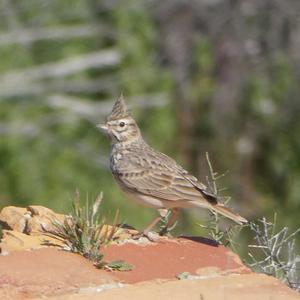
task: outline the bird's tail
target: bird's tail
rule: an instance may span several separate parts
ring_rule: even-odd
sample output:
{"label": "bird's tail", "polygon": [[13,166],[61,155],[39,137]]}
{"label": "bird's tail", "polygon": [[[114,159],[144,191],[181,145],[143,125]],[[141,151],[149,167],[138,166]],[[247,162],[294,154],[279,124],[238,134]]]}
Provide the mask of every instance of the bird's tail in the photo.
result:
{"label": "bird's tail", "polygon": [[223,205],[219,204],[217,204],[212,206],[212,210],[228,218],[241,225],[248,223],[248,221],[244,218],[236,213],[235,213],[228,208]]}

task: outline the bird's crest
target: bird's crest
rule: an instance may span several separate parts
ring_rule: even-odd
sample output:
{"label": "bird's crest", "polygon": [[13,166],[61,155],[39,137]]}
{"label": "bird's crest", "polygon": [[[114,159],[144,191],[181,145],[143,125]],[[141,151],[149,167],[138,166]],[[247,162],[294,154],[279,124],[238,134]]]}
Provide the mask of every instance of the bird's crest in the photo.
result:
{"label": "bird's crest", "polygon": [[129,112],[125,103],[123,95],[121,94],[117,99],[113,107],[111,114],[107,117],[107,121],[116,120],[130,116],[130,112]]}

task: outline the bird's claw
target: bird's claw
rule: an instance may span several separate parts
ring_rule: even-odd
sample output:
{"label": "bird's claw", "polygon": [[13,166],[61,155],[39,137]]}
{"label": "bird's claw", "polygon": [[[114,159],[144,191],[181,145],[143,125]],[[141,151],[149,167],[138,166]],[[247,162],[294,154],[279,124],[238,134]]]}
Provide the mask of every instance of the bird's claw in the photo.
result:
{"label": "bird's claw", "polygon": [[174,237],[171,233],[170,231],[172,230],[169,228],[164,227],[164,228],[161,229],[159,233],[159,236],[164,237],[170,238],[174,238]]}
{"label": "bird's claw", "polygon": [[159,238],[158,234],[155,233],[150,231],[143,231],[132,235],[132,239],[137,240],[141,238],[141,237],[145,237],[146,238],[151,242],[156,242],[160,239]]}

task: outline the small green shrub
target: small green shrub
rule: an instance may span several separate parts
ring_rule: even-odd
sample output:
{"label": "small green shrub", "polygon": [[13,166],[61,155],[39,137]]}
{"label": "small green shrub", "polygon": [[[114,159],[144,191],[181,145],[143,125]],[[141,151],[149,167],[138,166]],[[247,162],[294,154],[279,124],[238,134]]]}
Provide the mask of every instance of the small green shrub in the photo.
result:
{"label": "small green shrub", "polygon": [[[240,225],[236,226],[234,225],[230,227],[225,231],[220,227],[220,215],[211,209],[208,222],[205,225],[201,224],[198,225],[206,230],[209,237],[217,242],[226,246],[229,244],[233,244],[232,236],[234,235],[236,230],[240,230],[241,226]],[[206,151],[206,160],[208,165],[209,171],[209,175],[206,179],[208,186],[214,194],[219,196],[224,189],[218,187],[217,182],[226,175],[226,173],[220,174],[214,171],[208,154]],[[230,197],[222,197],[225,201],[225,205],[230,201]]]}
{"label": "small green shrub", "polygon": [[100,206],[104,195],[101,192],[91,206],[87,198],[84,208],[80,206],[80,196],[77,191],[73,206],[73,210],[71,214],[66,217],[63,223],[56,220],[53,223],[55,229],[51,231],[47,231],[48,234],[63,241],[67,250],[80,254],[94,262],[95,265],[99,267],[103,266],[102,260],[103,256],[100,251],[101,246],[110,243],[114,238],[118,229],[117,225],[118,216],[118,212],[116,213],[113,224],[112,226],[107,225],[104,217],[100,217]]}
{"label": "small green shrub", "polygon": [[290,287],[300,292],[300,255],[296,254],[295,244],[296,240],[295,241],[296,236],[300,231],[300,227],[299,229],[289,234],[289,227],[284,227],[279,230],[276,229],[276,215],[275,213],[273,222],[268,222],[265,217],[256,222],[252,222],[248,225],[254,234],[254,238],[255,244],[249,245],[250,250],[248,254],[251,261],[247,264],[255,270],[275,277],[286,283]]}
{"label": "small green shrub", "polygon": [[[245,263],[255,271],[264,273],[275,277],[285,283],[290,287],[300,292],[300,255],[297,255],[295,246],[296,242],[296,236],[300,233],[300,228],[290,234],[287,226],[277,230],[275,213],[273,222],[268,222],[265,217],[261,219],[242,226],[233,226],[225,231],[219,226],[220,219],[217,213],[211,211],[210,219],[206,225],[198,225],[207,230],[208,236],[219,243],[230,247],[234,252],[239,253],[239,244],[236,240],[239,231],[243,230],[243,228],[249,227],[254,239],[255,243],[248,246],[249,250],[248,254],[250,261]],[[219,175],[213,170],[208,154],[206,152],[206,157],[210,172],[210,178],[207,178],[208,183],[213,192],[218,195],[222,190],[217,187],[217,181],[225,174]],[[231,199],[227,198],[226,203]]]}

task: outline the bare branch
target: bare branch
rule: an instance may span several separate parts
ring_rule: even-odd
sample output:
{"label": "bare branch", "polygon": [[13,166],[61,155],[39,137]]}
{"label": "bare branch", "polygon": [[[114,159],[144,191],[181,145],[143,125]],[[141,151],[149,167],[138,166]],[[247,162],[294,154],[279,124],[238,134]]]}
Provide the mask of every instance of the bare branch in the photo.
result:
{"label": "bare branch", "polygon": [[[47,104],[52,107],[62,109],[66,109],[74,114],[87,119],[93,122],[106,115],[110,113],[112,106],[116,99],[112,99],[99,102],[91,101],[91,100],[78,97],[57,94],[47,97]],[[133,97],[128,99],[128,103],[132,104],[131,106],[144,108],[151,107],[157,107],[166,105],[168,102],[168,97],[164,94],[151,94],[149,95],[142,95],[137,97]]]}
{"label": "bare branch", "polygon": [[[10,122],[0,123],[0,136],[11,135],[23,135],[30,137],[34,137],[44,133],[44,129],[55,124],[64,123],[74,123],[81,119],[84,119],[92,123],[93,127],[97,121],[98,121],[110,112],[115,99],[112,99],[98,102],[83,98],[58,94],[47,97],[45,104],[52,108],[56,108],[58,110],[38,120],[31,121],[26,121],[20,120],[9,123]],[[155,94],[151,95],[142,95],[138,97],[129,98],[128,101],[134,107],[144,107],[142,108],[165,106],[168,102],[168,97],[164,94]]]}
{"label": "bare branch", "polygon": [[0,90],[4,93],[11,90],[24,86],[33,81],[44,79],[53,78],[58,78],[73,74],[81,71],[93,68],[101,68],[113,66],[118,65],[121,61],[121,56],[119,52],[113,49],[109,49],[111,50],[106,50],[93,52],[79,56],[64,59],[58,62],[49,63],[35,67],[30,68],[23,70],[10,72],[0,77]]}
{"label": "bare branch", "polygon": [[29,44],[41,40],[51,40],[79,38],[93,37],[99,35],[106,35],[113,36],[112,30],[106,27],[97,25],[75,25],[77,26],[72,26],[44,28],[22,28],[14,30],[8,32],[4,32],[0,33],[0,46],[4,46],[17,43],[22,44]]}
{"label": "bare branch", "polygon": [[25,84],[19,84],[14,87],[13,86],[5,87],[2,89],[0,89],[0,96],[2,101],[9,100],[14,97],[31,97],[49,94],[58,93],[92,93],[103,92],[103,91],[112,93],[115,89],[114,78],[112,77],[107,77],[99,79],[92,80],[86,79],[70,79],[64,78],[57,80],[55,79],[50,81],[44,82],[38,82],[36,81]]}
{"label": "bare branch", "polygon": [[[295,253],[295,236],[299,233],[300,229],[288,235],[288,228],[284,227],[276,233],[276,216],[274,216],[274,222],[268,222],[264,216],[258,223],[251,222],[249,226],[255,235],[254,238],[257,244],[258,245],[249,245],[249,248],[255,248],[261,251],[255,254],[250,252],[248,254],[252,261],[249,265],[256,268],[265,273],[276,277],[287,283],[290,287],[300,291],[300,278],[298,265],[300,260],[300,256]],[[262,256],[257,255],[262,253]]]}

